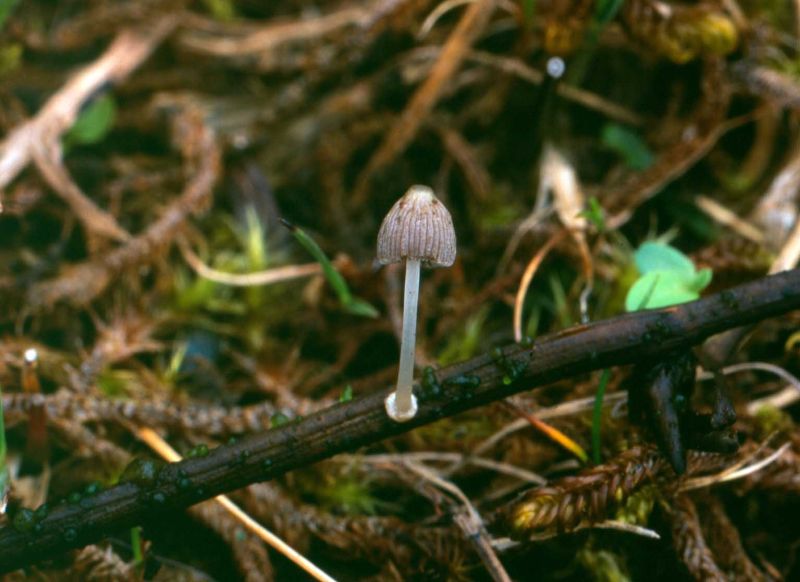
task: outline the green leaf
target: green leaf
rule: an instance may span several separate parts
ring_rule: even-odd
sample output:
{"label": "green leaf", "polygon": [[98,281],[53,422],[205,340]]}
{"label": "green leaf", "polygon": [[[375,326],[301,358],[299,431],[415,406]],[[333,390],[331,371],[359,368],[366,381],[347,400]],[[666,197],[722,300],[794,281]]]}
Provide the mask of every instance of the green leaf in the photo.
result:
{"label": "green leaf", "polygon": [[89,145],[102,141],[114,125],[116,114],[116,107],[113,97],[107,93],[95,99],[87,106],[64,137],[66,144]]}
{"label": "green leaf", "polygon": [[134,566],[140,566],[144,561],[144,554],[142,540],[141,536],[142,528],[141,526],[136,526],[130,529],[131,541],[131,546],[133,554],[133,560]]}
{"label": "green leaf", "polygon": [[351,297],[349,301],[343,304],[345,311],[354,315],[363,316],[361,317],[378,318],[379,312],[376,308],[366,301],[357,297]]}
{"label": "green leaf", "polygon": [[377,317],[380,313],[373,306],[364,300],[353,296],[341,274],[337,271],[328,257],[315,241],[301,229],[285,220],[280,221],[290,230],[295,238],[312,256],[321,266],[325,277],[333,289],[344,309],[349,313],[356,315],[373,318]]}
{"label": "green leaf", "polygon": [[648,168],[653,162],[654,156],[647,145],[638,134],[621,125],[613,123],[608,123],[603,128],[601,136],[601,142],[608,148],[612,150],[620,156],[624,161],[626,165],[635,170],[642,170]]}
{"label": "green leaf", "polygon": [[639,278],[629,290],[625,303],[627,312],[643,309],[653,309],[692,301],[699,298],[699,291],[688,284],[687,279],[673,271],[660,270],[662,271],[652,271]]}
{"label": "green leaf", "polygon": [[634,255],[635,264],[640,274],[644,275],[654,271],[671,271],[689,278],[694,278],[696,270],[693,262],[685,255],[670,245],[651,241],[643,243],[636,251]]}
{"label": "green leaf", "polygon": [[292,233],[295,238],[312,256],[321,266],[325,277],[343,304],[349,303],[352,299],[352,295],[344,279],[318,244],[303,230],[283,219],[282,222]]}
{"label": "green leaf", "polygon": [[626,299],[626,311],[664,307],[698,299],[701,291],[708,286],[712,278],[712,271],[707,268],[697,271],[691,260],[677,249],[665,244],[651,241],[643,243],[636,251],[634,255],[635,264],[641,275],[629,290]]}
{"label": "green leaf", "polygon": [[[646,283],[642,283],[642,287],[647,289],[643,291],[632,292],[632,288],[630,289],[628,295],[630,298],[631,306],[626,308],[627,311],[634,311],[647,308],[647,305],[660,279],[661,275],[660,273],[655,273]],[[640,280],[641,280],[648,276],[643,276]],[[635,286],[637,281],[633,281]]]}

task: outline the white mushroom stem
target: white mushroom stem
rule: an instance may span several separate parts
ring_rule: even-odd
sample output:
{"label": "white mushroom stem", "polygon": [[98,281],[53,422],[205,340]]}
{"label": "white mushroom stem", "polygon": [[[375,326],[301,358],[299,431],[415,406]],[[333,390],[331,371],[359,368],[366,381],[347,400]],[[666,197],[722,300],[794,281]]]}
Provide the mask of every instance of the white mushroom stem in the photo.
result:
{"label": "white mushroom stem", "polygon": [[388,397],[386,401],[387,414],[396,421],[401,422],[409,420],[415,416],[417,409],[417,402],[412,392],[414,368],[416,329],[421,261],[409,259],[406,264],[403,319],[398,379],[395,392]]}

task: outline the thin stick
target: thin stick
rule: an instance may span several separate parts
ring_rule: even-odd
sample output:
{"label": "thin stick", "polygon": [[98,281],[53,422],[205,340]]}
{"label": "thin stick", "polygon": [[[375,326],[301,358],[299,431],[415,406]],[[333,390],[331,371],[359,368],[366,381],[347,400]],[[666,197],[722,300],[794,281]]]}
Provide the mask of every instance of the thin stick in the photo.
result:
{"label": "thin stick", "polygon": [[567,231],[563,230],[552,235],[544,245],[529,262],[523,274],[515,299],[513,318],[513,323],[514,337],[516,342],[522,341],[522,312],[525,298],[532,279],[541,264],[552,249],[564,236]]}
{"label": "thin stick", "polygon": [[463,511],[453,519],[473,544],[482,561],[495,582],[512,582],[510,578],[502,564],[495,554],[479,513],[469,499],[457,485],[442,478],[433,470],[423,464],[408,460],[402,463],[407,468],[421,477],[457,498],[465,506]]}
{"label": "thin stick", "polygon": [[[417,452],[386,454],[377,454],[353,457],[361,462],[372,463],[399,463],[407,460],[458,463],[470,464],[515,477],[519,480],[541,485],[547,482],[545,478],[537,474],[508,463],[499,462],[489,459],[452,452],[437,452],[421,451]],[[447,474],[450,474],[449,468]]]}
{"label": "thin stick", "polygon": [[681,492],[705,487],[724,482],[740,479],[759,471],[775,461],[791,447],[791,442],[787,442],[778,449],[762,460],[739,467],[738,464],[728,468],[718,474],[690,479],[684,482],[680,488]]}
{"label": "thin stick", "polygon": [[770,269],[770,274],[776,273],[794,268],[800,260],[800,220],[798,220],[792,232],[784,243],[778,256],[774,261]]}
{"label": "thin stick", "polygon": [[[586,107],[600,112],[612,119],[635,126],[644,126],[646,121],[643,117],[598,95],[571,85],[559,84],[556,89],[557,93],[562,97],[580,104]],[[540,85],[544,82],[545,74],[528,66],[520,59],[506,57],[482,51],[469,51],[466,60],[495,68],[535,85]]]}
{"label": "thin stick", "polygon": [[32,157],[43,178],[50,186],[71,208],[88,232],[118,241],[126,241],[130,239],[130,234],[121,227],[113,216],[96,205],[90,198],[85,195],[74,181],[65,167],[62,158],[63,154],[60,142],[50,139],[36,144],[32,149]]}
{"label": "thin stick", "polygon": [[[337,582],[330,576],[295,550],[280,538],[267,529],[252,518],[225,495],[219,495],[213,498],[246,527],[270,546],[293,562],[316,580],[327,582]],[[154,431],[146,426],[137,430],[137,436],[166,460],[172,463],[181,461],[182,457],[165,441]]]}
{"label": "thin stick", "polygon": [[243,27],[244,34],[231,34],[219,37],[211,37],[206,33],[198,34],[187,31],[180,35],[179,41],[182,46],[194,52],[219,57],[243,57],[257,55],[263,59],[282,45],[305,41],[333,33],[347,27],[362,26],[368,21],[374,6],[366,6],[350,7],[324,15],[292,21],[270,23],[253,31],[247,30]]}
{"label": "thin stick", "polygon": [[102,293],[111,282],[113,276],[152,257],[153,253],[168,246],[179,233],[189,214],[198,214],[207,208],[221,170],[221,153],[212,130],[205,124],[202,112],[188,105],[176,115],[173,121],[173,139],[182,146],[184,159],[188,167],[196,169],[189,178],[180,196],[171,202],[156,220],[122,246],[114,248],[102,255],[71,267],[53,279],[42,281],[28,289],[28,302],[31,307],[38,308],[65,299],[75,304],[86,304]]}
{"label": "thin stick", "polygon": [[700,209],[717,222],[728,227],[738,234],[756,243],[762,243],[764,240],[764,236],[761,231],[749,222],[741,218],[729,209],[713,199],[703,195],[699,195],[695,197],[695,203]]}
{"label": "thin stick", "polygon": [[746,411],[750,416],[754,416],[763,407],[785,408],[797,402],[800,398],[800,393],[795,386],[787,386],[778,392],[762,398],[752,401],[747,404]]}
{"label": "thin stick", "polygon": [[[796,391],[800,391],[800,380],[795,376],[782,367],[766,362],[745,362],[724,367],[720,372],[725,375],[728,375],[744,371],[757,370],[767,372],[775,375],[787,381],[794,387]],[[714,378],[714,374],[710,372],[704,371],[697,375],[697,380],[708,380]]]}
{"label": "thin stick", "polygon": [[441,17],[445,15],[448,12],[462,5],[471,3],[477,0],[445,0],[445,1],[437,5],[425,19],[420,27],[420,29],[416,36],[417,40],[423,40],[433,28]]}
{"label": "thin stick", "polygon": [[196,274],[204,278],[220,284],[245,287],[267,285],[313,275],[321,274],[322,270],[318,263],[312,263],[297,265],[289,265],[251,273],[241,274],[228,273],[211,268],[200,259],[183,239],[179,239],[178,245],[184,259]]}

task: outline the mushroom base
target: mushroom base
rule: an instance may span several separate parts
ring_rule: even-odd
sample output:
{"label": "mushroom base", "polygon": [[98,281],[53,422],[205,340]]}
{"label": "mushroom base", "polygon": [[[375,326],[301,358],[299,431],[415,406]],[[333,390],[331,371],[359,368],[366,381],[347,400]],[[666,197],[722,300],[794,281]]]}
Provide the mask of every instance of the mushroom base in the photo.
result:
{"label": "mushroom base", "polygon": [[387,414],[392,419],[397,422],[405,422],[411,420],[416,414],[418,410],[418,403],[416,398],[412,393],[411,398],[411,405],[408,410],[400,411],[398,410],[396,400],[396,392],[392,392],[384,401]]}

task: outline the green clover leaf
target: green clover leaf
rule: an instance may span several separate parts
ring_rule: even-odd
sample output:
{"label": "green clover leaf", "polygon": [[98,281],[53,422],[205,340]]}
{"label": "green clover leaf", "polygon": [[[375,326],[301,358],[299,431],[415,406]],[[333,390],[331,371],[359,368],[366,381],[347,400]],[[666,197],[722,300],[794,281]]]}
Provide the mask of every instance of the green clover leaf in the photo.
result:
{"label": "green clover leaf", "polygon": [[646,242],[641,245],[634,254],[635,263],[641,275],[630,288],[626,297],[625,306],[627,311],[658,308],[688,302],[698,299],[701,291],[707,287],[713,277],[710,269],[705,268],[698,271],[690,259],[678,250],[666,244],[654,242]]}

